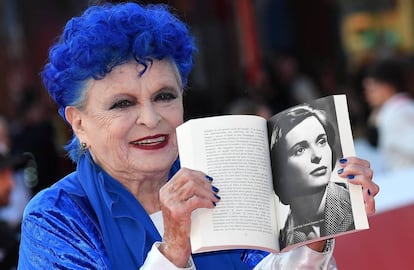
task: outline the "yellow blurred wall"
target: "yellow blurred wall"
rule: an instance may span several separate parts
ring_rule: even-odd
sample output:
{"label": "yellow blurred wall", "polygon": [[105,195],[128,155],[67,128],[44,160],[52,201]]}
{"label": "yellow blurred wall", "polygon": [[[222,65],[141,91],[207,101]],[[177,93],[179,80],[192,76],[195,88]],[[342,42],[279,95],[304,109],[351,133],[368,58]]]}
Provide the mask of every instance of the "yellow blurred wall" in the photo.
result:
{"label": "yellow blurred wall", "polygon": [[410,0],[396,0],[396,5],[391,9],[378,12],[372,12],[366,11],[349,14],[344,17],[342,23],[342,37],[345,49],[348,56],[351,68],[356,65],[357,66],[363,62],[375,57],[387,56],[387,54],[404,53],[409,53],[414,51],[414,1]]}

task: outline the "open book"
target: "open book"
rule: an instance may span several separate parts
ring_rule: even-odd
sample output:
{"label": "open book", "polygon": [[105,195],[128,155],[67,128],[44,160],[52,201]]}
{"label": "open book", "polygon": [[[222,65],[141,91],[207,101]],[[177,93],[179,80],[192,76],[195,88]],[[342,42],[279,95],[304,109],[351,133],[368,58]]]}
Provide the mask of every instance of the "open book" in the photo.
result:
{"label": "open book", "polygon": [[345,95],[334,95],[293,107],[277,114],[268,120],[258,116],[248,115],[223,115],[189,120],[177,128],[177,137],[181,166],[202,171],[214,178],[213,183],[219,189],[220,201],[214,209],[198,209],[192,214],[191,244],[193,253],[240,248],[265,250],[275,253],[312,242],[369,228],[361,188],[338,176],[339,162],[342,157],[355,156],[352,134]]}

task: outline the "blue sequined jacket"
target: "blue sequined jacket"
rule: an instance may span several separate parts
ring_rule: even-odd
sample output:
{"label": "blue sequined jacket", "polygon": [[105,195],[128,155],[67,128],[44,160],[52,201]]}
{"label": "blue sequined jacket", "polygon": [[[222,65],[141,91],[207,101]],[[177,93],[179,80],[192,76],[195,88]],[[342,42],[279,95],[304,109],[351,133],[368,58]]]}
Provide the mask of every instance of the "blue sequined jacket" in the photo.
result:
{"label": "blue sequined jacket", "polygon": [[[30,201],[25,210],[22,226],[22,237],[20,247],[20,253],[18,269],[97,269],[102,270],[120,268],[112,267],[108,254],[108,249],[105,245],[104,235],[95,211],[81,181],[91,181],[84,178],[85,172],[80,173],[78,163],[78,170],[65,177],[52,186],[39,193]],[[243,251],[235,250],[231,251],[216,252],[197,255],[192,256],[197,269],[221,269],[225,270],[238,269],[252,269],[247,264],[242,262]],[[160,234],[151,232],[154,237],[149,238],[147,233],[135,232],[128,236],[136,247],[134,256],[145,260],[149,249],[141,247],[151,247],[153,242],[162,240]],[[140,220],[134,220],[141,224],[145,231],[153,231],[152,224],[145,223]],[[141,265],[137,258],[138,263],[132,264],[125,263],[124,269],[138,269]],[[144,220],[148,220],[148,216],[138,204],[136,208]],[[126,190],[114,190],[118,186],[112,185],[111,193],[123,194]],[[128,250],[121,250],[119,254],[126,254]],[[116,208],[124,212],[122,205]]]}

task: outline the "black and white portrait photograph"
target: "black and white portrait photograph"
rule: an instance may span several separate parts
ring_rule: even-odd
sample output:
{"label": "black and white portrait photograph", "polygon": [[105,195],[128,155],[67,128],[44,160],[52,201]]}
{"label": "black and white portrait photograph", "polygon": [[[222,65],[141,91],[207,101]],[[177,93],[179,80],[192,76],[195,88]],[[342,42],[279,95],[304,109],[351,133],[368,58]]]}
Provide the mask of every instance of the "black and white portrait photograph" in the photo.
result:
{"label": "black and white portrait photograph", "polygon": [[341,168],[336,164],[344,162],[337,121],[334,98],[328,97],[305,104],[297,105],[274,116],[269,122],[269,135],[274,189],[282,204],[287,206],[289,210],[280,235],[280,242],[281,248],[297,243],[354,229],[354,221],[347,182],[341,181],[336,181],[333,176],[341,173]]}

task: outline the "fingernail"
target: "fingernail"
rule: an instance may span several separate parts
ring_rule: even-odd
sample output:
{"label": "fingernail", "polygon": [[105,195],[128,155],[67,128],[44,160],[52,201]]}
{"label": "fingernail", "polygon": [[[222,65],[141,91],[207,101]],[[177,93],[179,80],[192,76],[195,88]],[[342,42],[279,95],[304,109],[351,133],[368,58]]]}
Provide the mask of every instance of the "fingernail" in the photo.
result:
{"label": "fingernail", "polygon": [[216,205],[216,203],[214,202],[212,202],[215,207]]}
{"label": "fingernail", "polygon": [[215,194],[214,195],[217,199],[221,200],[221,197],[219,195]]}
{"label": "fingernail", "polygon": [[371,192],[369,188],[367,191],[367,192],[369,196],[371,196]]}
{"label": "fingernail", "polygon": [[351,175],[353,174],[347,176],[347,178],[351,180],[355,178],[355,175]]}
{"label": "fingernail", "polygon": [[207,181],[211,182],[212,180],[213,182],[213,178],[210,176],[206,175],[205,177]]}
{"label": "fingernail", "polygon": [[342,174],[344,170],[343,168],[339,169],[337,172],[338,174]]}
{"label": "fingernail", "polygon": [[212,186],[212,191],[216,193],[220,190],[217,188],[218,187]]}
{"label": "fingernail", "polygon": [[347,161],[347,159],[345,158],[343,158],[338,161],[342,164],[345,164]]}

